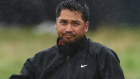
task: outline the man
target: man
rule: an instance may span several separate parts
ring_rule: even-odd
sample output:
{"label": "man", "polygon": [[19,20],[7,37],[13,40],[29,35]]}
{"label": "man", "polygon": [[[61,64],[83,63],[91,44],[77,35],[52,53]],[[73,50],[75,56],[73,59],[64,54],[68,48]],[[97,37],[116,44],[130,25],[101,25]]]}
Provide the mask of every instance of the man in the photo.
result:
{"label": "man", "polygon": [[29,58],[25,63],[21,71],[20,75],[13,75],[9,78],[12,79],[124,79],[123,71],[122,70],[120,66],[120,62],[116,54],[110,49],[98,43],[93,42],[89,39],[86,38],[85,34],[88,30],[89,22],[88,23],[89,13],[88,8],[84,2],[80,0],[65,0],[58,4],[56,11],[56,25],[55,27],[58,34],[57,44],[54,46],[48,49],[42,51],[36,54],[33,58]]}

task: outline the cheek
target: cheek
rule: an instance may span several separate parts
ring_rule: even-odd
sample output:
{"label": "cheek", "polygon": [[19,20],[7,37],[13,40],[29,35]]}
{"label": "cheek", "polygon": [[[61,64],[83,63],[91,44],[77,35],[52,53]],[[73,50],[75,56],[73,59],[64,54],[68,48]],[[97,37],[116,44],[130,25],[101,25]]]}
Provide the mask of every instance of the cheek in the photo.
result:
{"label": "cheek", "polygon": [[84,28],[76,28],[75,30],[77,34],[83,34],[84,32]]}
{"label": "cheek", "polygon": [[61,26],[56,26],[56,30],[58,34],[62,34],[64,32],[64,28]]}

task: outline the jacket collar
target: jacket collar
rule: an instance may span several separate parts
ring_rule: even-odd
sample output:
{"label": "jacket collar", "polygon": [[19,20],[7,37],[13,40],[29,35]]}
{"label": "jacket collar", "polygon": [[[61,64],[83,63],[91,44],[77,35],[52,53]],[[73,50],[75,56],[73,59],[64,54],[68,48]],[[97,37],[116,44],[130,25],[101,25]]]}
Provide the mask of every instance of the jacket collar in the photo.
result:
{"label": "jacket collar", "polygon": [[81,39],[74,43],[67,45],[62,45],[58,44],[60,43],[60,38],[57,39],[57,43],[58,51],[59,53],[64,55],[67,56],[72,56],[73,55],[84,48],[85,47],[87,47],[88,43],[88,41],[85,35],[81,38]]}

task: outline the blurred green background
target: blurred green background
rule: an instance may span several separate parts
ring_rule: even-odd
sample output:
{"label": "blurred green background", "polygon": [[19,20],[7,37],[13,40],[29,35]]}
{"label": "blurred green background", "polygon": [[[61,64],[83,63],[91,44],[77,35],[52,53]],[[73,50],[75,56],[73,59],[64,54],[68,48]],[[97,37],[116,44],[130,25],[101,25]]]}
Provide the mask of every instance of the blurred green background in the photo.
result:
{"label": "blurred green background", "polygon": [[[27,58],[35,56],[34,55],[34,54],[40,51],[48,48],[56,44],[57,34],[55,33],[46,32],[46,33],[39,34],[35,31],[33,29],[21,28],[23,29],[18,28],[12,29],[4,28],[0,28],[0,79],[7,79],[13,74],[19,74],[22,67]],[[129,25],[121,25],[124,27],[121,27],[118,25],[115,25],[115,27],[112,27],[112,25],[101,25],[101,27],[94,31],[90,31],[86,34],[88,38],[89,38],[95,41],[103,44],[113,49],[118,55],[120,59],[121,66],[124,72],[125,78],[128,79],[140,79],[140,28],[137,27],[133,28],[134,25],[131,26],[133,27],[126,27]],[[117,26],[118,26],[120,27],[118,28]]]}

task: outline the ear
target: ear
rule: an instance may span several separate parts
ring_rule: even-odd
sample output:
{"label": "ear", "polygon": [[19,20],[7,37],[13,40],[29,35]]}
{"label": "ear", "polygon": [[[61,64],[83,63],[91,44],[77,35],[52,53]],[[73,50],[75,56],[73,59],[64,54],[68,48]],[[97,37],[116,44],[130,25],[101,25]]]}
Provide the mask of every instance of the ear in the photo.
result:
{"label": "ear", "polygon": [[85,33],[88,32],[89,25],[89,21],[88,20],[85,24]]}
{"label": "ear", "polygon": [[59,18],[56,18],[56,24],[58,19]]}
{"label": "ear", "polygon": [[56,23],[55,25],[55,31],[56,29]]}
{"label": "ear", "polygon": [[57,17],[56,20],[55,28],[56,30],[57,21]]}

